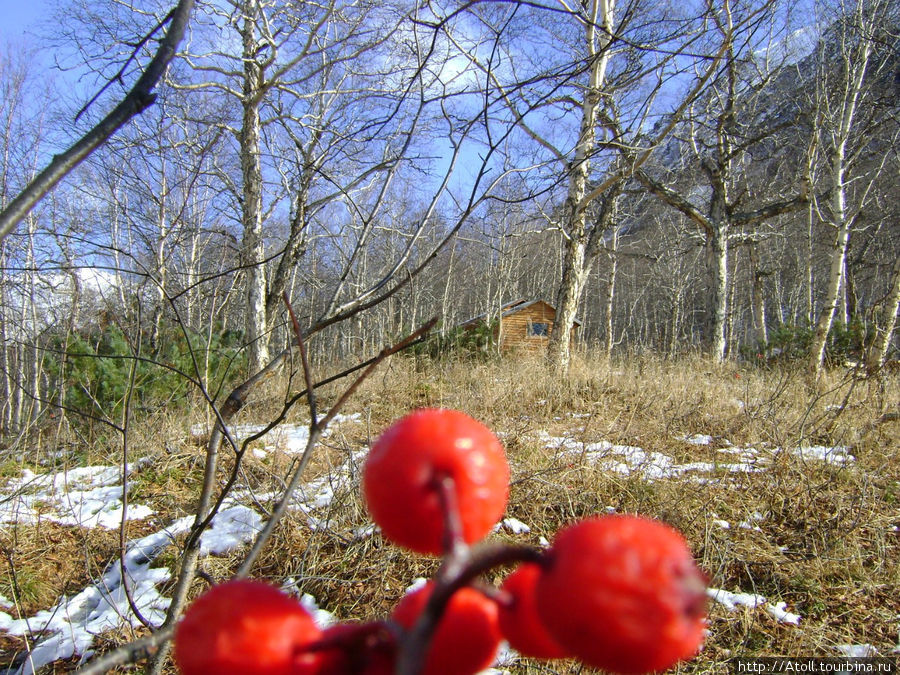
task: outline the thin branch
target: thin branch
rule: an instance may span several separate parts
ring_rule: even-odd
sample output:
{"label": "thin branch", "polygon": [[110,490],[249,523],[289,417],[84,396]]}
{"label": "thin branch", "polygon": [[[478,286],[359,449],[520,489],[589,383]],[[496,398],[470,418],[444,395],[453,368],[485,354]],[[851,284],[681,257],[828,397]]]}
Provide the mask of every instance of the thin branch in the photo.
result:
{"label": "thin branch", "polygon": [[257,537],[251,549],[235,575],[237,578],[247,576],[253,564],[263,549],[278,523],[284,515],[303,474],[312,456],[313,451],[322,433],[356,390],[386,358],[402,350],[429,332],[437,323],[436,316],[404,339],[393,346],[382,350],[376,358],[343,393],[318,424],[312,428],[306,447],[282,497],[263,529]]}
{"label": "thin branch", "polygon": [[137,662],[153,654],[160,645],[171,639],[174,629],[174,625],[160,629],[147,637],[136,640],[111,651],[107,653],[102,657],[75,671],[79,675],[102,675],[109,672],[114,667]]}
{"label": "thin branch", "polygon": [[0,242],[6,237],[35,205],[53,189],[59,181],[67,175],[130,120],[153,104],[156,98],[153,90],[176,53],[177,46],[183,39],[195,0],[180,0],[171,14],[171,22],[156,54],[134,86],[114,109],[67,150],[55,156],[47,167],[36,176],[0,214]]}
{"label": "thin branch", "polygon": [[172,19],[175,9],[173,8],[162,20],[158,22],[154,28],[143,36],[135,45],[131,53],[117,73],[106,82],[99,90],[75,115],[74,120],[77,122],[81,117],[99,98],[114,82],[121,82],[124,75],[129,64],[136,59],[138,53],[143,46],[167,23]]}
{"label": "thin branch", "polygon": [[[122,513],[119,525],[119,562],[122,588],[131,611],[141,624],[148,628],[152,628],[152,624],[143,615],[133,597],[129,584],[129,571],[126,564],[127,518],[129,502],[128,497],[128,443],[132,406],[132,399],[136,384],[137,366],[137,361],[132,359],[129,377],[129,383],[125,395],[122,417]],[[141,334],[138,330],[137,346],[134,351],[139,354],[141,350]],[[140,306],[139,309],[138,324],[140,324]]]}

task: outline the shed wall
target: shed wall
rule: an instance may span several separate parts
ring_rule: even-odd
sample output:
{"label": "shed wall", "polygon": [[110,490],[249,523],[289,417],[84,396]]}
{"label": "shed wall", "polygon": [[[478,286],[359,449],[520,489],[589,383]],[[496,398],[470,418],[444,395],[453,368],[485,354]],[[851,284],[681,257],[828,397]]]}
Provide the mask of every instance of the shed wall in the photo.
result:
{"label": "shed wall", "polygon": [[[500,346],[502,350],[516,349],[535,350],[545,349],[554,328],[555,320],[555,310],[545,303],[539,302],[503,317],[501,321],[500,340]],[[529,327],[535,323],[548,325],[548,331],[546,335],[536,335],[530,334]]]}

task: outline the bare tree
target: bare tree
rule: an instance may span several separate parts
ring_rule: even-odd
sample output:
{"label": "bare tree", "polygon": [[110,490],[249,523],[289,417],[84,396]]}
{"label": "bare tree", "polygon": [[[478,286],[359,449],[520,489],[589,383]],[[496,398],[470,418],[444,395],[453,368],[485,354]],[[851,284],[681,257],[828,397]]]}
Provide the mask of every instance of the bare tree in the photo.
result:
{"label": "bare tree", "polygon": [[[771,49],[771,44],[759,44],[758,32],[775,6],[767,2],[754,6],[741,6],[741,21],[747,28],[740,35],[740,43],[730,42],[720,70],[710,88],[692,108],[682,129],[686,132],[681,147],[698,167],[705,181],[704,190],[696,190],[692,181],[680,188],[670,187],[647,171],[638,172],[637,177],[652,193],[687,217],[697,228],[706,252],[708,300],[707,342],[709,353],[717,360],[725,359],[727,349],[727,328],[729,312],[729,259],[734,241],[756,238],[755,228],[761,223],[776,216],[803,208],[808,198],[808,182],[800,178],[796,196],[754,200],[749,190],[741,186],[747,182],[752,154],[764,142],[772,140],[780,129],[795,123],[793,116],[763,115],[762,124],[758,123],[760,99],[771,103],[771,95],[766,95],[778,72],[778,67],[765,58],[760,66],[753,51]],[[729,9],[716,16],[716,26],[723,36],[733,34],[735,18]]]}
{"label": "bare tree", "polygon": [[[679,16],[654,4],[636,1],[620,7],[608,0],[597,0],[578,6],[513,5],[503,12],[483,13],[482,20],[493,25],[497,34],[524,21],[539,28],[530,32],[530,40],[541,48],[519,54],[514,44],[484,52],[490,56],[472,59],[505,103],[519,129],[522,142],[519,156],[533,162],[534,183],[543,181],[542,191],[561,189],[558,206],[549,208],[549,217],[562,235],[564,255],[561,280],[556,297],[557,316],[549,344],[549,357],[556,367],[565,371],[569,363],[571,332],[585,285],[614,212],[619,183],[640,167],[671,130],[678,118],[712,75],[725,45],[717,45],[701,55],[690,49],[700,44],[697,32],[703,17]],[[658,108],[658,94],[697,65],[692,84],[667,98],[669,105],[664,111]],[[649,120],[664,113],[669,116],[648,136],[645,132]],[[627,151],[628,161],[618,161],[621,152]],[[559,125],[556,120],[572,120],[572,125]],[[501,53],[510,63],[501,65]]]}
{"label": "bare tree", "polygon": [[[833,323],[844,279],[851,233],[865,205],[871,197],[875,178],[882,168],[887,155],[874,164],[863,161],[872,129],[870,123],[860,123],[860,114],[874,93],[873,83],[881,79],[880,70],[887,67],[888,60],[875,58],[876,47],[881,39],[880,32],[890,24],[891,3],[878,0],[858,0],[847,6],[842,3],[834,7],[822,4],[823,20],[828,23],[818,50],[816,86],[817,121],[820,147],[824,153],[828,179],[828,203],[818,210],[833,230],[834,237],[830,246],[826,286],[811,345],[808,366],[811,372],[818,373],[823,366],[828,336]],[[861,168],[860,175],[854,176],[855,189],[851,188],[852,168]]]}

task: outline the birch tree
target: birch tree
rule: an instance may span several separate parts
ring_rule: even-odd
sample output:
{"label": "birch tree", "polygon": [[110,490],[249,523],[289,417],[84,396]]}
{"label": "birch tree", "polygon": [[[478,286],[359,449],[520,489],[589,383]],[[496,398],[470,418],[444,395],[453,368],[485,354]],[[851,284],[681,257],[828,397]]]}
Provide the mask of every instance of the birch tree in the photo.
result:
{"label": "birch tree", "polygon": [[[241,256],[246,302],[246,334],[252,371],[261,369],[270,359],[269,334],[288,273],[299,259],[308,222],[308,200],[315,187],[341,174],[336,146],[356,133],[354,128],[329,125],[348,121],[330,119],[349,106],[358,109],[366,95],[387,95],[378,77],[384,67],[385,53],[376,50],[393,36],[398,19],[391,8],[348,0],[332,0],[325,4],[276,0],[230,0],[225,3],[204,3],[196,27],[199,37],[183,55],[191,69],[182,69],[172,80],[175,87],[188,91],[217,91],[233,103],[233,115],[220,123],[233,142],[236,169],[221,176],[230,189],[241,231]],[[266,247],[273,219],[288,220],[287,238],[273,251]],[[303,165],[291,180],[284,180],[284,164]],[[367,73],[360,65],[365,54],[370,68]],[[357,123],[377,126],[372,117]],[[379,165],[381,157],[372,160],[369,165]]]}
{"label": "birch tree", "polygon": [[[758,105],[772,102],[772,95],[764,96],[779,70],[765,59],[761,65],[753,51],[771,49],[771,44],[759,44],[758,32],[774,7],[769,2],[754,6],[740,6],[740,15],[735,15],[729,6],[714,14],[716,27],[723,37],[733,35],[735,22],[740,21],[747,29],[739,34],[740,42],[729,40],[721,68],[709,89],[692,107],[680,129],[679,149],[699,171],[680,187],[669,186],[662,177],[648,170],[637,172],[636,176],[647,189],[694,224],[705,248],[708,292],[706,341],[708,353],[719,362],[726,357],[729,308],[729,267],[733,244],[737,240],[751,238],[760,224],[779,215],[801,209],[808,200],[808,178],[794,175],[795,185],[786,187],[796,192],[792,197],[767,197],[764,188],[748,189],[747,184],[754,151],[766,141],[773,141],[778,130],[786,126],[793,128],[798,110],[789,111],[786,119],[765,113],[760,124]],[[697,189],[694,181],[703,177],[703,189]]]}
{"label": "birch tree", "polygon": [[[875,93],[872,84],[880,79],[882,70],[888,67],[888,59],[875,59],[875,51],[885,28],[891,25],[891,3],[880,0],[857,0],[848,4],[840,3],[836,6],[819,5],[823,19],[828,25],[817,51],[816,99],[818,118],[819,143],[824,154],[828,183],[828,193],[817,211],[832,230],[833,238],[830,244],[824,291],[811,345],[808,367],[812,373],[817,374],[823,367],[828,336],[833,324],[844,280],[851,235],[864,206],[872,196],[873,179],[883,167],[883,162],[863,164],[868,141],[873,130],[870,124],[860,124],[860,114]],[[853,169],[861,169],[858,175],[853,175]]]}
{"label": "birch tree", "polygon": [[527,49],[517,44],[505,45],[507,63],[498,68],[497,50],[473,61],[486,74],[492,65],[490,84],[507,105],[510,118],[519,128],[518,156],[533,162],[533,180],[558,201],[547,209],[548,218],[561,235],[563,253],[562,278],[556,293],[556,317],[548,348],[549,359],[559,371],[565,371],[570,361],[571,334],[589,273],[602,249],[602,241],[611,223],[622,181],[647,160],[714,72],[723,45],[701,46],[703,16],[681,15],[662,6],[638,0],[620,6],[613,0],[592,0],[577,6],[562,2],[557,6],[516,6],[482,19],[493,23],[498,31],[527,22],[532,26]]}

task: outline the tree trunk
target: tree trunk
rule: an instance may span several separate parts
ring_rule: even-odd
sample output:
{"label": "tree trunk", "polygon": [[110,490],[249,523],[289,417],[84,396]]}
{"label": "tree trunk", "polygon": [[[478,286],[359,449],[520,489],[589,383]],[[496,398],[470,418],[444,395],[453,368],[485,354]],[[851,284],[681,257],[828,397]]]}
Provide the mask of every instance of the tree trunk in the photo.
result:
{"label": "tree trunk", "polygon": [[767,333],[765,296],[763,284],[765,276],[759,267],[758,255],[751,244],[750,251],[751,272],[752,276],[752,296],[751,301],[756,341],[761,345],[765,345],[768,340]]}
{"label": "tree trunk", "polygon": [[617,252],[618,236],[618,232],[614,231],[611,242],[612,254],[610,257],[610,267],[606,290],[605,307],[606,332],[605,341],[605,353],[608,361],[611,357],[615,341],[614,337],[613,314],[618,257]]}
{"label": "tree trunk", "polygon": [[[0,341],[0,367],[3,373],[2,381],[3,385],[2,396],[2,402],[0,402],[0,432],[7,434],[12,432],[13,393],[14,389],[12,375],[12,365],[11,353],[14,342],[7,330],[8,326],[13,325],[8,319],[7,314],[10,310],[10,299],[7,295],[7,284],[4,277],[0,282]],[[4,243],[0,241],[0,266],[5,267],[5,256]]]}
{"label": "tree trunk", "polygon": [[892,279],[891,288],[886,301],[883,313],[884,321],[883,327],[876,324],[876,335],[868,354],[866,364],[868,372],[873,373],[878,371],[884,365],[885,359],[889,350],[893,333],[896,327],[898,310],[900,306],[900,257],[895,262],[892,272]]}
{"label": "tree trunk", "polygon": [[262,232],[262,174],[260,154],[261,125],[258,94],[262,76],[260,66],[255,60],[256,44],[256,22],[258,18],[258,5],[256,0],[249,0],[245,5],[243,37],[244,71],[243,100],[243,116],[240,137],[240,158],[242,174],[242,188],[243,264],[245,269],[247,306],[246,323],[246,339],[249,344],[249,366],[251,373],[259,372],[269,361],[266,304],[266,281],[264,261],[264,242]]}
{"label": "tree trunk", "polygon": [[[857,36],[858,46],[854,51],[843,53],[843,72],[846,78],[842,85],[842,97],[835,102],[836,113],[832,128],[828,130],[833,141],[830,167],[832,182],[831,222],[837,231],[830,253],[830,262],[824,301],[817,321],[810,352],[808,366],[811,373],[818,374],[823,366],[828,335],[832,326],[837,305],[840,298],[841,284],[845,270],[852,220],[847,211],[846,156],[853,129],[854,119],[862,90],[869,59],[873,46],[871,35],[862,34]],[[866,30],[868,22],[860,16],[859,30]],[[863,7],[859,3],[858,12]]]}
{"label": "tree trunk", "polygon": [[582,104],[582,115],[579,137],[574,156],[568,168],[569,186],[564,212],[567,241],[561,281],[556,300],[556,316],[548,347],[548,357],[556,372],[565,372],[568,368],[571,355],[571,336],[580,299],[589,271],[590,257],[586,255],[586,210],[580,205],[586,194],[590,167],[590,156],[595,147],[597,111],[600,101],[600,89],[604,82],[609,59],[608,45],[612,34],[614,0],[594,0],[591,4],[594,21],[590,22],[585,29],[587,52],[592,62]]}
{"label": "tree trunk", "polygon": [[568,241],[562,279],[556,301],[556,314],[553,331],[551,333],[548,348],[550,361],[554,368],[562,372],[568,368],[571,356],[571,338],[578,306],[587,276],[587,270],[585,266],[585,243],[573,237]]}
{"label": "tree trunk", "polygon": [[720,362],[724,360],[727,346],[726,339],[726,328],[728,312],[728,248],[727,225],[721,222],[714,222],[707,244],[707,259],[709,279],[709,292],[707,328],[708,332],[707,341],[709,352],[715,361]]}
{"label": "tree trunk", "polygon": [[850,224],[846,211],[846,188],[844,180],[844,146],[842,142],[837,148],[832,161],[832,221],[838,229],[830,251],[830,262],[823,305],[817,321],[811,345],[808,365],[811,372],[817,373],[821,370],[824,360],[828,335],[831,329],[839,300],[850,235]]}

